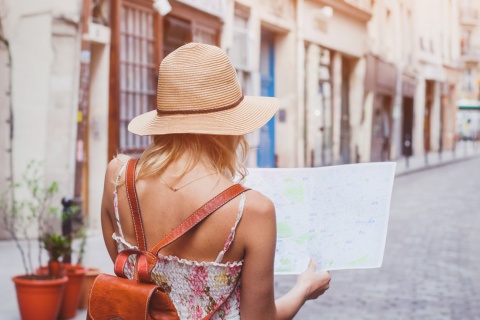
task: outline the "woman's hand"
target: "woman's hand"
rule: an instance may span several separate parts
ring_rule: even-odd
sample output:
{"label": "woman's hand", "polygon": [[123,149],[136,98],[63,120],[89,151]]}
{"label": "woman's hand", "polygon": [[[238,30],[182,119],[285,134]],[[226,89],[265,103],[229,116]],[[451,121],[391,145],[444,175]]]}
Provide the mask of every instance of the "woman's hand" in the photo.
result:
{"label": "woman's hand", "polygon": [[313,259],[311,259],[307,270],[300,274],[294,287],[284,296],[276,300],[276,308],[277,312],[276,319],[293,319],[295,315],[304,303],[308,300],[316,299],[321,295],[329,288],[329,284],[331,277],[328,271],[316,272],[317,262]]}
{"label": "woman's hand", "polygon": [[327,290],[329,289],[329,283],[331,279],[331,275],[328,271],[316,272],[317,263],[315,259],[311,258],[307,270],[300,274],[297,280],[296,286],[304,293],[305,300],[312,300],[316,299],[321,295]]}

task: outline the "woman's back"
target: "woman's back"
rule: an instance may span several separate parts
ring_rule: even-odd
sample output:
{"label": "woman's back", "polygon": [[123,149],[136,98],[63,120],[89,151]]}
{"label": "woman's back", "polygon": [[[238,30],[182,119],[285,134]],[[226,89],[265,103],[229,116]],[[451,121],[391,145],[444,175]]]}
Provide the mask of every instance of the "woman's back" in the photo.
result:
{"label": "woman's back", "polygon": [[[219,305],[221,305],[213,319],[235,319],[239,317],[240,309],[240,273],[243,265],[244,249],[242,241],[235,238],[237,228],[242,219],[247,196],[243,193],[231,200],[191,230],[170,245],[160,251],[158,261],[152,272],[152,277],[170,296],[182,319],[202,319]],[[179,225],[193,212],[209,200],[232,185],[231,181],[219,179],[216,175],[193,177],[203,169],[199,168],[184,176],[197,183],[183,184],[179,181],[180,189],[175,192],[157,177],[141,180],[136,183],[136,187],[148,249],[152,248],[172,230]],[[113,236],[119,250],[136,246],[135,234],[124,182],[124,173],[126,164],[120,165],[123,160],[111,162],[108,172],[117,171],[112,197],[114,216],[110,218],[118,221]],[[126,274],[133,278],[134,257],[126,267]]]}
{"label": "woman's back", "polygon": [[[175,192],[171,191],[158,177],[151,177],[137,181],[136,187],[143,219],[147,243],[149,249],[157,243],[172,230],[179,225],[193,212],[209,200],[233,184],[225,178],[212,175]],[[222,249],[235,223],[240,202],[240,196],[225,205],[197,226],[160,252],[164,255],[175,255],[181,258],[200,261],[214,261],[218,254]],[[130,211],[123,183],[123,177],[121,177],[118,192],[118,206],[125,238],[130,243],[136,243]],[[236,240],[225,255],[224,261],[239,261],[243,259],[243,246]],[[187,175],[183,180],[187,181],[191,175]],[[122,166],[115,166],[119,169]]]}

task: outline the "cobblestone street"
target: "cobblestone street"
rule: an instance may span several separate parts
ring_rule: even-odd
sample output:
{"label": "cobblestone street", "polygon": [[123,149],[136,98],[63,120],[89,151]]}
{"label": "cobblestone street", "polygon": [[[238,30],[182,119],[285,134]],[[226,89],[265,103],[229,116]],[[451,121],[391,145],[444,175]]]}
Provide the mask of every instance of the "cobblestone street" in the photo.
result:
{"label": "cobblestone street", "polygon": [[[298,315],[297,319],[472,319],[480,319],[480,276],[478,272],[480,263],[479,246],[480,240],[480,158],[470,160],[395,178],[386,248],[383,266],[379,269],[332,272],[331,288],[325,295],[314,302],[308,302]],[[293,283],[294,277],[276,277],[277,294],[285,292]]]}
{"label": "cobblestone street", "polygon": [[[395,178],[386,248],[383,265],[381,269],[333,271],[330,290],[316,301],[307,302],[295,319],[357,320],[450,319],[480,319],[480,278],[478,274],[480,234],[480,156],[473,159],[401,176]],[[0,245],[0,250],[7,258],[0,261],[0,319],[11,320],[19,319],[14,287],[10,278],[21,271],[20,256],[11,241],[2,241]],[[110,273],[113,267],[109,259],[101,235],[92,235],[89,239],[84,264],[88,267],[97,267]],[[276,277],[276,294],[281,295],[293,286],[296,277]],[[85,319],[85,310],[79,311],[74,320]]]}

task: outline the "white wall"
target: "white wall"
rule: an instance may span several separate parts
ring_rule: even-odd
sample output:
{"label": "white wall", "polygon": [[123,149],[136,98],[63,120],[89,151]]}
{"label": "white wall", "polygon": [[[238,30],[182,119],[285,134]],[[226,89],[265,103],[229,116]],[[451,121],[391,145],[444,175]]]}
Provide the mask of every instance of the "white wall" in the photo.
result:
{"label": "white wall", "polygon": [[319,129],[323,123],[323,119],[325,116],[322,112],[318,92],[318,68],[320,61],[320,46],[311,43],[307,48],[306,53],[305,73],[306,119],[306,161],[306,166],[312,166],[310,153],[314,151],[314,166],[320,166],[322,157],[321,151],[322,135]]}
{"label": "white wall", "polygon": [[352,66],[350,79],[349,108],[349,112],[351,132],[350,150],[351,162],[355,162],[357,151],[361,162],[367,161],[370,157],[362,153],[361,151],[369,147],[362,146],[366,144],[370,145],[371,141],[370,137],[364,136],[363,131],[367,130],[364,128],[366,120],[364,117],[365,113],[364,106],[364,87],[366,72],[366,59],[362,58],[357,61]]}
{"label": "white wall", "polygon": [[[30,160],[42,161],[41,174],[44,174],[46,183],[57,181],[60,191],[54,202],[60,207],[60,197],[72,194],[74,173],[73,153],[74,149],[72,137],[74,136],[78,86],[78,48],[79,38],[77,26],[80,19],[81,0],[67,1],[55,0],[45,1],[27,0],[23,1],[7,0],[3,23],[5,36],[10,40],[12,52],[12,97],[14,119],[13,160],[14,179],[18,182]],[[25,195],[18,191],[19,198]]]}
{"label": "white wall", "polygon": [[424,154],[424,125],[425,103],[425,93],[426,83],[424,78],[420,77],[417,80],[417,84],[415,92],[414,103],[414,113],[413,136],[413,155],[420,155]]}
{"label": "white wall", "polygon": [[434,98],[431,111],[430,120],[431,125],[430,128],[430,139],[431,151],[439,151],[439,146],[441,121],[441,116],[440,112],[441,108],[441,82],[434,82]]}
{"label": "white wall", "polygon": [[296,139],[295,132],[297,125],[297,107],[296,102],[297,98],[296,83],[297,79],[296,74],[295,32],[288,32],[277,35],[275,41],[275,95],[280,101],[280,109],[285,110],[285,122],[279,122],[279,116],[277,112],[275,128],[276,132],[275,149],[278,156],[278,167],[293,167],[297,165],[295,151],[298,148],[296,144],[303,144],[302,140]]}
{"label": "white wall", "polygon": [[302,15],[302,21],[304,33],[304,40],[319,44],[330,49],[336,50],[352,56],[359,57],[363,55],[367,49],[367,25],[351,16],[344,13],[339,10],[334,10],[332,18],[325,18],[321,11],[322,5],[316,1],[306,0],[304,3],[304,9]]}
{"label": "white wall", "polygon": [[100,230],[101,226],[100,217],[101,200],[102,200],[105,172],[108,162],[108,138],[109,92],[109,58],[110,48],[109,44],[91,44],[90,81],[90,97],[88,145],[89,149],[88,154],[88,226],[93,230]]}

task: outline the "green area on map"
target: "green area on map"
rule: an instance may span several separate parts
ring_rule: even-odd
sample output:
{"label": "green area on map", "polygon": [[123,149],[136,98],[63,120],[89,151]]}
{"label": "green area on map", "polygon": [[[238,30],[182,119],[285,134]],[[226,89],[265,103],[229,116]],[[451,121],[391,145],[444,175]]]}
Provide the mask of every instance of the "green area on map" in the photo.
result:
{"label": "green area on map", "polygon": [[277,225],[277,237],[280,238],[291,238],[293,235],[293,230],[289,224],[285,222],[279,222]]}
{"label": "green area on map", "polygon": [[295,203],[303,203],[305,200],[305,194],[303,186],[301,184],[297,184],[294,179],[289,177],[290,178],[285,178],[283,181],[288,184],[286,188],[285,189],[285,195],[291,200]]}

